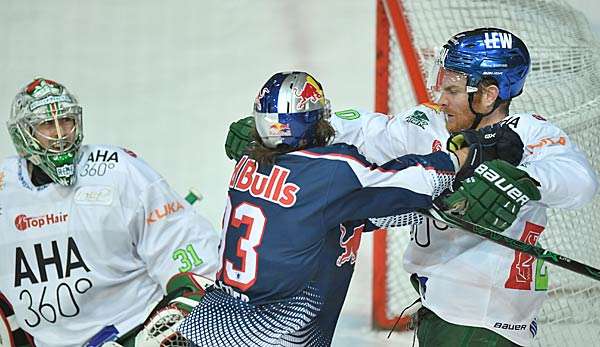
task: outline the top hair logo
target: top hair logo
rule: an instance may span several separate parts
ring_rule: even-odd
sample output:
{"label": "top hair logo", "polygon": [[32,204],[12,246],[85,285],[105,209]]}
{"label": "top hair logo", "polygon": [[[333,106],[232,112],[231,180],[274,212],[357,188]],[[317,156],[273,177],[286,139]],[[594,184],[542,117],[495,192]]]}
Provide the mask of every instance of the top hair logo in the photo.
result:
{"label": "top hair logo", "polygon": [[498,32],[485,32],[484,35],[484,42],[486,49],[496,49],[500,48],[507,49],[512,49],[512,34],[508,33]]}
{"label": "top hair logo", "polygon": [[24,231],[30,228],[41,228],[47,225],[67,222],[68,214],[59,213],[57,214],[52,213],[41,216],[32,217],[22,214],[16,216],[15,221],[15,227],[20,231]]}

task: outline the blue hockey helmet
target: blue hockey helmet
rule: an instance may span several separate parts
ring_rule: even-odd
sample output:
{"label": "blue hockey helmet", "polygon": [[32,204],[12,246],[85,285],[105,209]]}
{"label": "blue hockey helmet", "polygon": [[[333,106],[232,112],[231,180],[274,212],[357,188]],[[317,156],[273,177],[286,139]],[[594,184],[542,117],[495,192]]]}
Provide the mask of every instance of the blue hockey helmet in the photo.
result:
{"label": "blue hockey helmet", "polygon": [[296,71],[276,73],[262,87],[255,99],[253,112],[257,131],[264,145],[272,149],[283,144],[292,147],[309,146],[315,144],[315,129],[317,122],[321,119],[329,117],[330,111],[329,102],[325,97],[320,83],[308,73]]}
{"label": "blue hockey helmet", "polygon": [[499,89],[499,99],[508,100],[521,94],[531,65],[528,49],[522,40],[507,30],[496,28],[479,28],[473,30],[462,32],[453,36],[443,47],[436,63],[437,70],[432,71],[431,80],[440,81],[438,74],[444,69],[462,73],[467,76],[467,92],[474,92],[482,78],[488,76],[495,80]]}

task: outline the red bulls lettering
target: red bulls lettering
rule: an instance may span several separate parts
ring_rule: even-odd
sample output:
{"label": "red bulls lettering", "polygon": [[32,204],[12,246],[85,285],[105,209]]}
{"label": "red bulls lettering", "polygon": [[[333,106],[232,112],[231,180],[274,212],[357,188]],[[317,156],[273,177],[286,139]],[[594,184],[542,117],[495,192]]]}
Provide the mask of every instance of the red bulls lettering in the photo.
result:
{"label": "red bulls lettering", "polygon": [[244,192],[248,191],[252,196],[263,199],[278,204],[283,207],[290,207],[294,205],[297,199],[296,195],[300,188],[298,185],[286,181],[290,173],[289,169],[275,165],[272,168],[268,176],[257,172],[258,166],[255,160],[249,158],[245,156],[238,162],[230,181],[230,188]]}

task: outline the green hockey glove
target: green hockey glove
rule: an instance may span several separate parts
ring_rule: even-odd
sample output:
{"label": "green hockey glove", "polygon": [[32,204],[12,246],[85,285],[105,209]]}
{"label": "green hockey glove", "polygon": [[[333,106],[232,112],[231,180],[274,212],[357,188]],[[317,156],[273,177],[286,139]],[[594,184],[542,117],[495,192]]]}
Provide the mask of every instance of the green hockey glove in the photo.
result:
{"label": "green hockey glove", "polygon": [[226,140],[225,147],[226,155],[231,159],[238,161],[244,153],[253,140],[253,136],[252,135],[255,128],[254,117],[252,116],[248,116],[230,124]]}
{"label": "green hockey glove", "polygon": [[525,171],[521,170],[502,160],[494,160],[483,163],[476,168],[473,176],[462,181],[456,191],[441,199],[441,208],[445,213],[449,213],[464,220],[501,232],[511,225],[522,207],[531,200],[539,200],[541,196],[537,186],[537,182],[528,175]]}

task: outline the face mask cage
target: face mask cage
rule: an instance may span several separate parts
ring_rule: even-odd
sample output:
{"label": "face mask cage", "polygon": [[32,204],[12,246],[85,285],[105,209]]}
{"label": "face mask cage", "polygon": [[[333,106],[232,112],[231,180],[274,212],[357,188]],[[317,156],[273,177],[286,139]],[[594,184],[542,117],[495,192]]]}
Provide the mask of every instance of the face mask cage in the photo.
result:
{"label": "face mask cage", "polygon": [[32,113],[18,122],[16,132],[24,146],[24,151],[30,155],[58,155],[78,149],[81,143],[82,137],[82,115],[81,107],[77,106],[72,106],[48,112],[38,113]]}
{"label": "face mask cage", "polygon": [[445,68],[443,62],[447,53],[447,49],[443,48],[439,55],[435,60],[433,65],[428,75],[427,82],[427,91],[428,89],[430,99],[435,103],[439,102],[443,93],[457,94],[466,93],[475,93],[479,88],[467,85],[469,80],[468,75],[462,72],[455,71]]}

